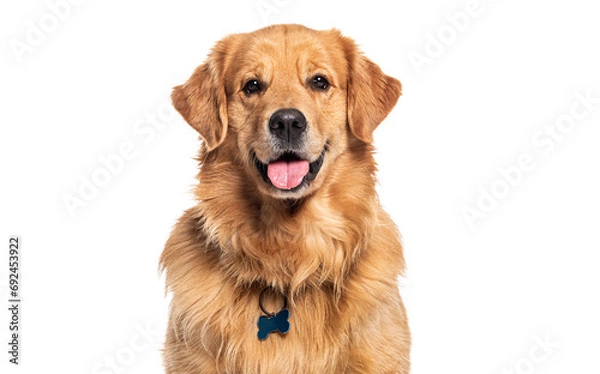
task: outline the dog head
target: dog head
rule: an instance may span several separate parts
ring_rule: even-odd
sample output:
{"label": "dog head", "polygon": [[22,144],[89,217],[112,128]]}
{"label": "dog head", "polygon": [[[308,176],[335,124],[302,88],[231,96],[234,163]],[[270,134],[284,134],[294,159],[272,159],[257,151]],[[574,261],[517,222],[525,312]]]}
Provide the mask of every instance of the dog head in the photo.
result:
{"label": "dog head", "polygon": [[317,31],[298,25],[275,25],[251,33],[230,35],[217,43],[204,64],[198,67],[186,83],[174,88],[172,95],[173,104],[184,118],[202,136],[204,154],[220,152],[238,165],[262,194],[281,199],[299,199],[319,189],[327,180],[326,175],[336,168],[335,160],[357,142],[364,144],[372,142],[373,131],[392,109],[401,93],[400,81],[384,74],[378,66],[361,54],[353,40],[341,35],[337,30]]}

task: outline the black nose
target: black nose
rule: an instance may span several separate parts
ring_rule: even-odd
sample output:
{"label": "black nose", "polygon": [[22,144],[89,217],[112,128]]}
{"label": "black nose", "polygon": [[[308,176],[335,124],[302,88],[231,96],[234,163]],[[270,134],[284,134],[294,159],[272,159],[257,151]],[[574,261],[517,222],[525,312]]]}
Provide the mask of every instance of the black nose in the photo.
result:
{"label": "black nose", "polygon": [[292,108],[286,108],[284,109],[280,109],[273,113],[269,121],[269,129],[271,133],[286,142],[293,143],[299,139],[306,129],[306,118],[299,110]]}

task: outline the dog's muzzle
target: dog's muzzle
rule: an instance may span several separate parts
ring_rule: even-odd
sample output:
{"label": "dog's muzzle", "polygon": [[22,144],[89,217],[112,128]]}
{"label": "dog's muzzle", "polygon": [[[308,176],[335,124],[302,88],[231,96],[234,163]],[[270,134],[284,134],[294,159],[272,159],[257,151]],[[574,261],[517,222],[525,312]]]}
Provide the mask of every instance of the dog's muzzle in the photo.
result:
{"label": "dog's muzzle", "polygon": [[308,159],[304,150],[308,134],[308,124],[306,118],[300,110],[293,108],[285,108],[275,111],[271,116],[268,123],[268,129],[271,139],[274,154],[272,159],[266,162],[259,160],[253,152],[252,156],[255,165],[265,182],[280,190],[287,191],[295,191],[314,180],[321,169],[327,148],[327,144],[323,149],[319,157],[312,162]]}

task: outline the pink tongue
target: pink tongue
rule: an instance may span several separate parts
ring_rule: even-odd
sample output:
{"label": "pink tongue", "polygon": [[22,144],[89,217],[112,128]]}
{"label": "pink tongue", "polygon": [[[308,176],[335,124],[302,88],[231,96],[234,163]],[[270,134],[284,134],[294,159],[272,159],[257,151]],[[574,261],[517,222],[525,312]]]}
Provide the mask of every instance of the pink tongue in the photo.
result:
{"label": "pink tongue", "polygon": [[282,161],[271,163],[268,166],[267,174],[271,182],[275,187],[288,190],[296,187],[301,184],[303,179],[309,170],[309,163],[304,160],[299,161],[294,161],[288,162]]}

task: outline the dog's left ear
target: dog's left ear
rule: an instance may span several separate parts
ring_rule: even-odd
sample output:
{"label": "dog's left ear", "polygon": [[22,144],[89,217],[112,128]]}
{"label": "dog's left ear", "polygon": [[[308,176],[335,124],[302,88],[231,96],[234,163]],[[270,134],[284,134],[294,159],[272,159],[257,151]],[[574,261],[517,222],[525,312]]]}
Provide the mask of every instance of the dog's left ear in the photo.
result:
{"label": "dog's left ear", "polygon": [[348,84],[347,88],[348,102],[348,124],[354,136],[363,141],[369,143],[373,141],[373,132],[393,108],[401,94],[401,85],[400,81],[383,73],[380,67],[364,56],[358,49],[355,42],[350,38],[342,37],[348,65]]}
{"label": "dog's left ear", "polygon": [[187,82],[174,88],[171,97],[174,107],[192,127],[198,131],[202,138],[208,151],[212,150],[222,143],[226,135],[228,126],[227,107],[227,101],[223,78],[224,62],[228,47],[227,38],[218,43],[213,49],[206,62],[197,68]]}

